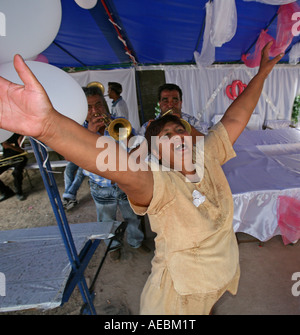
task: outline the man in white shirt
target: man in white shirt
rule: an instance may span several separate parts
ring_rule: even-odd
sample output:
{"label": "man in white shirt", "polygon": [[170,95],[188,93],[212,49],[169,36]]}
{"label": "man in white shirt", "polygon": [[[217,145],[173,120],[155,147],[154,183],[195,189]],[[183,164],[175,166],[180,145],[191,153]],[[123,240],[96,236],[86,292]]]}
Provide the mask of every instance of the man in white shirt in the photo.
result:
{"label": "man in white shirt", "polygon": [[[178,85],[170,83],[166,83],[158,88],[158,95],[159,111],[156,115],[156,119],[162,116],[168,111],[172,110],[172,113],[185,120],[192,126],[192,130],[196,130],[199,134],[198,135],[207,133],[206,125],[198,119],[193,116],[186,113],[182,112],[182,90]],[[138,133],[139,136],[144,136],[147,127],[150,121],[148,121],[142,125]]]}
{"label": "man in white shirt", "polygon": [[111,115],[116,118],[121,117],[128,119],[129,115],[128,114],[128,110],[127,105],[125,101],[122,97],[121,95],[122,91],[122,86],[120,83],[114,82],[109,82],[108,85],[108,92],[109,98],[113,100],[112,102]]}

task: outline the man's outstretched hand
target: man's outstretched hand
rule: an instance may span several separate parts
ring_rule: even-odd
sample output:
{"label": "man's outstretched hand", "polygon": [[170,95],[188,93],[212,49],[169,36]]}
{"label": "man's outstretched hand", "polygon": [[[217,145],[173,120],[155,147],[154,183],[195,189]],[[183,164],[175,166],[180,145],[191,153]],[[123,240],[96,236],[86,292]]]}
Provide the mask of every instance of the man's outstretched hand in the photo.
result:
{"label": "man's outstretched hand", "polygon": [[14,57],[14,66],[21,80],[23,81],[24,85],[15,84],[1,77],[0,78],[0,128],[24,135],[36,137],[40,137],[44,135],[51,124],[51,116],[54,110],[52,105],[45,91],[19,54]]}
{"label": "man's outstretched hand", "polygon": [[266,77],[268,76],[268,75],[272,70],[275,65],[284,55],[283,52],[272,59],[269,58],[270,50],[272,46],[273,42],[271,40],[270,42],[266,44],[262,50],[261,63],[260,61],[259,73],[260,73]]}

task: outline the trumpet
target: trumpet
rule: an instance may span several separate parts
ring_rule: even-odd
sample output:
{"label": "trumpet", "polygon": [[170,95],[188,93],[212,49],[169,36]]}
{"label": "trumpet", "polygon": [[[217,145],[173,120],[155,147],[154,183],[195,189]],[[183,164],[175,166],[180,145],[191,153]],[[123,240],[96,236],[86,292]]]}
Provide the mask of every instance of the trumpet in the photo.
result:
{"label": "trumpet", "polygon": [[[132,127],[130,123],[127,119],[123,118],[119,118],[113,119],[108,116],[103,116],[103,120],[105,124],[107,130],[110,136],[114,138],[115,140],[120,141],[127,139],[130,135],[132,131]],[[120,128],[124,128],[126,131],[120,133]],[[97,113],[93,116],[97,117],[101,115]]]}
{"label": "trumpet", "polygon": [[[191,134],[192,128],[191,130],[191,125],[185,120],[182,118],[180,118],[180,122],[181,122],[188,133]],[[171,109],[169,110],[165,113],[162,116],[162,117],[168,114],[173,114],[173,110]]]}
{"label": "trumpet", "polygon": [[12,156],[0,159],[0,167],[11,165],[22,162],[23,161],[23,157],[29,153],[26,152],[25,152]]}

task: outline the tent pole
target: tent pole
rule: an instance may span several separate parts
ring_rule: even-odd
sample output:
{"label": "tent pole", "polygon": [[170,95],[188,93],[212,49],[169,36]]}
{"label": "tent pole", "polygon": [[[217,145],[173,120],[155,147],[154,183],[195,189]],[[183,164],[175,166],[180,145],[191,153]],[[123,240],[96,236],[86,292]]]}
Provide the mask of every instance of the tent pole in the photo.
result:
{"label": "tent pole", "polygon": [[138,77],[138,74],[136,69],[135,67],[135,72],[136,84],[138,99],[140,107],[140,114],[139,112],[141,124],[142,126],[145,122],[145,116],[143,108],[142,100],[141,96],[140,81]]}

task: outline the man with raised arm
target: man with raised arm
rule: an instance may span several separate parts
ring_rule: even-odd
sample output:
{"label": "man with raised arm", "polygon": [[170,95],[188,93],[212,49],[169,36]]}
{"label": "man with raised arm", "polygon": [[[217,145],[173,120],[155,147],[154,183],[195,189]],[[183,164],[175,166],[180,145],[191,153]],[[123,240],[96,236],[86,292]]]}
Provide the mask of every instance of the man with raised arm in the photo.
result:
{"label": "man with raised arm", "polygon": [[[75,122],[67,118],[55,111],[43,88],[19,55],[14,58],[15,67],[25,86],[14,84],[0,77],[0,127],[20,134],[35,137],[71,161],[85,169],[117,183],[127,195],[135,212],[140,215],[148,214],[152,230],[157,234],[155,241],[155,255],[152,261],[152,270],[142,293],[140,310],[140,314],[209,314],[214,304],[226,290],[236,294],[239,278],[239,264],[238,247],[232,226],[233,204],[231,192],[221,166],[235,155],[232,146],[247,124],[261,94],[264,82],[276,63],[282,58],[282,53],[270,61],[269,56],[270,43],[263,48],[261,63],[257,73],[244,91],[230,106],[219,123],[210,129],[208,135],[204,136],[204,160],[193,160],[195,151],[189,135],[177,117],[173,115],[168,115],[152,122],[147,129],[145,136],[152,151],[162,165],[152,170],[141,161],[138,169],[134,168],[136,159],[112,141],[104,143],[104,138],[89,132]],[[104,169],[102,164],[108,164],[110,159],[113,168]],[[169,160],[163,154],[166,150],[169,154]],[[202,146],[195,146],[197,151]],[[182,163],[180,169],[173,167],[178,166]],[[197,139],[202,141],[203,136]]]}

